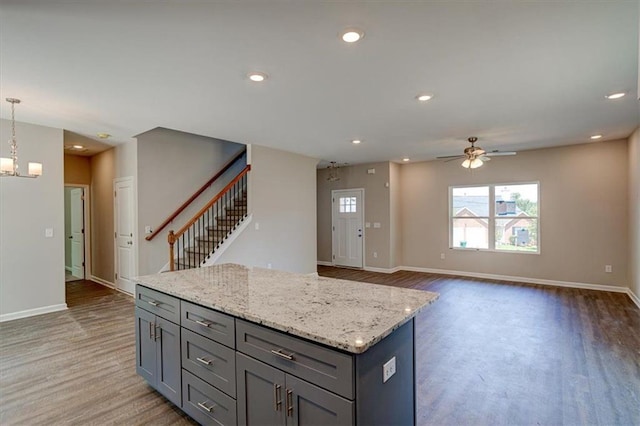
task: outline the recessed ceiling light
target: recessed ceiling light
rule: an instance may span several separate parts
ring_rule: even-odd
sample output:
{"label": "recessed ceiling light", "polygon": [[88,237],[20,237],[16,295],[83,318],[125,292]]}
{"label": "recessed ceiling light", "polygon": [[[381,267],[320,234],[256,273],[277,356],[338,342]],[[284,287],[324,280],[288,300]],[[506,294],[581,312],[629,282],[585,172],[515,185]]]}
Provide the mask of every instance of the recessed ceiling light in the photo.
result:
{"label": "recessed ceiling light", "polygon": [[410,158],[406,157],[401,160],[404,162],[409,162],[410,160]]}
{"label": "recessed ceiling light", "polygon": [[606,98],[612,100],[619,99],[625,96],[626,93],[624,92],[620,92],[611,94],[605,96]]}
{"label": "recessed ceiling light", "polygon": [[111,135],[107,133],[98,133],[97,136],[101,139],[108,139]]}
{"label": "recessed ceiling light", "polygon": [[429,94],[421,94],[417,96],[416,97],[416,98],[418,101],[425,102],[433,98],[433,95]]}
{"label": "recessed ceiling light", "polygon": [[596,134],[598,135],[592,135],[590,138],[590,139],[595,140],[602,138],[602,135],[600,134]]}
{"label": "recessed ceiling light", "polygon": [[256,82],[261,82],[267,79],[267,74],[260,72],[252,72],[248,74],[248,78],[253,81]]}
{"label": "recessed ceiling light", "polygon": [[364,37],[364,32],[360,30],[351,28],[343,31],[340,35],[341,39],[346,42],[349,43],[353,43],[358,41]]}
{"label": "recessed ceiling light", "polygon": [[85,147],[82,145],[73,145],[73,148],[76,149],[82,149]]}
{"label": "recessed ceiling light", "polygon": [[359,144],[363,141],[356,139],[355,139],[351,141],[353,145],[354,144]]}

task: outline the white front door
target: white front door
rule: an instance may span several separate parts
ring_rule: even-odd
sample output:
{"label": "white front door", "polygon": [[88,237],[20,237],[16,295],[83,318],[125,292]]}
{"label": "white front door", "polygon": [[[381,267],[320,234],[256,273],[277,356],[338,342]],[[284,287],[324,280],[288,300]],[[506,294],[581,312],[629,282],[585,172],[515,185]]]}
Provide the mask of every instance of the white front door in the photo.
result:
{"label": "white front door", "polygon": [[332,191],[332,219],[333,235],[332,239],[333,243],[333,263],[338,266],[343,266],[363,268],[363,230],[364,214],[363,207],[364,189],[354,189],[352,190],[336,190]]}
{"label": "white front door", "polygon": [[135,274],[135,254],[134,247],[135,243],[134,222],[134,209],[135,191],[133,178],[118,179],[114,182],[115,250],[115,284],[118,289],[133,294],[135,290],[135,284],[132,279]]}
{"label": "white front door", "polygon": [[84,257],[85,249],[84,210],[84,188],[75,188],[70,191],[71,205],[70,204],[71,253],[71,272],[73,276],[81,279],[85,279],[85,261]]}

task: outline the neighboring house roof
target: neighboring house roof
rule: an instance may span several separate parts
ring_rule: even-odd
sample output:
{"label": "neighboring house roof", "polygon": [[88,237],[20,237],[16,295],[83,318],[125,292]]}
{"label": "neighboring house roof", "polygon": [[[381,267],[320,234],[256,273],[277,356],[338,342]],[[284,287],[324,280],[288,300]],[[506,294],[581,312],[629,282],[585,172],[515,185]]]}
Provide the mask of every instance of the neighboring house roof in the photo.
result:
{"label": "neighboring house roof", "polygon": [[468,211],[473,213],[473,215],[478,216],[489,217],[489,209],[488,196],[454,196],[453,199],[453,210],[457,216],[465,207]]}

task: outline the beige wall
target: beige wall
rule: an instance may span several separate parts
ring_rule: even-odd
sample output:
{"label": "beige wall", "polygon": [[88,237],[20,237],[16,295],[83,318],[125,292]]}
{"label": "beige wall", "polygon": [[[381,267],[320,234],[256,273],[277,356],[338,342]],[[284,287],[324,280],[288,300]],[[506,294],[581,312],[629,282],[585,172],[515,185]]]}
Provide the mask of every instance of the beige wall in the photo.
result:
{"label": "beige wall", "polygon": [[[332,219],[331,196],[331,190],[364,188],[365,221],[370,223],[372,227],[364,229],[365,240],[364,255],[365,265],[369,267],[390,268],[393,264],[390,239],[392,230],[390,206],[390,189],[385,185],[390,182],[390,167],[388,162],[342,167],[338,170],[340,181],[332,182],[327,181],[328,172],[326,168],[317,170],[317,194],[318,216],[317,226],[318,244],[318,261],[332,262],[332,238],[331,223]],[[373,222],[381,223],[381,228],[373,228]],[[368,174],[367,169],[375,168],[375,174]],[[377,253],[378,257],[374,258],[373,253]]]}
{"label": "beige wall", "polygon": [[[471,171],[464,170],[457,162],[431,161],[401,166],[402,207],[403,263],[408,266],[552,280],[626,287],[628,283],[628,175],[627,140],[621,140],[519,152],[516,157],[497,157],[484,167]],[[521,182],[540,181],[540,254],[503,253],[450,250],[448,246],[448,186],[454,185]],[[613,266],[613,273],[604,273],[606,263]],[[440,253],[445,253],[446,259],[440,260]]]}
{"label": "beige wall", "polygon": [[240,144],[163,128],[157,128],[137,136],[138,210],[138,275],[158,273],[169,260],[167,237],[169,230],[177,231],[186,223],[214,196],[244,168],[245,164],[241,162],[224,175],[151,241],[145,241],[145,225],[154,228],[159,225],[215,174],[244,147]]}
{"label": "beige wall", "polygon": [[114,283],[114,221],[113,182],[115,177],[116,147],[91,157],[91,173],[92,177],[90,206],[91,224],[91,275],[111,283]]}
{"label": "beige wall", "polygon": [[251,149],[251,171],[249,175],[249,203],[252,221],[249,225],[228,248],[216,263],[234,262],[251,266],[266,267],[270,263],[274,269],[303,273],[312,273],[316,271],[316,159],[252,144]]}
{"label": "beige wall", "polygon": [[635,130],[629,139],[629,204],[629,233],[630,237],[629,256],[629,286],[637,298],[640,298],[640,127]]}
{"label": "beige wall", "polygon": [[401,165],[394,163],[389,163],[390,169],[390,244],[391,248],[390,253],[390,267],[402,266],[402,209],[401,211],[402,201],[401,174]]}
{"label": "beige wall", "polygon": [[[64,222],[63,139],[63,131],[59,129],[17,122],[16,133],[19,144],[19,164],[24,171],[29,161],[43,162],[43,175],[36,179],[8,177],[0,178],[0,320],[7,320],[17,317],[65,308],[64,255]],[[0,156],[9,157],[9,145],[5,142],[10,139],[11,123],[7,120],[0,120]],[[45,228],[53,228],[53,238],[45,238]]]}
{"label": "beige wall", "polygon": [[90,157],[65,154],[64,157],[64,184],[78,184],[91,185],[91,168]]}

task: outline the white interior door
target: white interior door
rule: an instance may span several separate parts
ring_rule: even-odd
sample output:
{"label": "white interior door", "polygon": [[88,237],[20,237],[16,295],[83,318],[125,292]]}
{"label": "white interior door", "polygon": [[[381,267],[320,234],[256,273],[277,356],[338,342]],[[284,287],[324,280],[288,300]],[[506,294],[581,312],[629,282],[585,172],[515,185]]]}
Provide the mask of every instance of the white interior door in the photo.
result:
{"label": "white interior door", "polygon": [[332,217],[333,235],[332,239],[333,243],[333,263],[338,266],[344,266],[361,268],[364,266],[363,261],[363,233],[364,211],[363,207],[364,189],[354,189],[352,190],[338,190],[332,191]]}
{"label": "white interior door", "polygon": [[85,249],[84,208],[84,188],[75,188],[70,191],[70,198],[71,202],[70,209],[70,225],[71,235],[69,236],[71,240],[71,272],[73,276],[81,279],[85,279],[85,261],[84,257]]}
{"label": "white interior door", "polygon": [[133,294],[135,289],[135,284],[132,279],[135,275],[135,254],[134,247],[135,243],[134,220],[134,199],[135,191],[133,178],[125,178],[116,180],[114,184],[115,234],[115,269],[116,273],[115,280],[116,287],[121,290]]}

